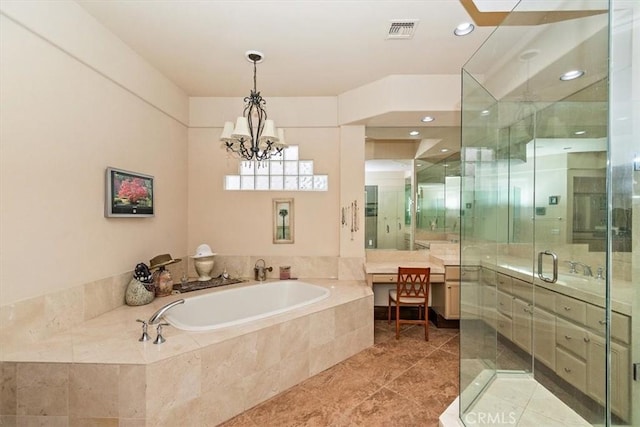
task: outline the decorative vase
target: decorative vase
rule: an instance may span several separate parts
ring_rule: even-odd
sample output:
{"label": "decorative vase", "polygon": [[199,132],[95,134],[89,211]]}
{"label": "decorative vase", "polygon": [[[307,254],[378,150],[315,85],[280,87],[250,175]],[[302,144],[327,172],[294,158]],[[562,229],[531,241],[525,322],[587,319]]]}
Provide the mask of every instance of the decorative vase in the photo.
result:
{"label": "decorative vase", "polygon": [[[148,304],[153,301],[155,297],[155,293],[153,284],[146,285],[135,278],[133,278],[129,283],[125,295],[125,301],[127,305],[132,306],[137,306],[144,305]],[[151,290],[146,287],[148,286]]]}
{"label": "decorative vase", "polygon": [[195,269],[199,276],[198,281],[207,281],[212,279],[211,275],[210,275],[213,268],[215,262],[214,259],[214,255],[197,258],[194,258],[194,265]]}
{"label": "decorative vase", "polygon": [[153,273],[154,278],[155,290],[155,297],[161,297],[170,295],[173,289],[173,281],[170,272],[162,267]]}

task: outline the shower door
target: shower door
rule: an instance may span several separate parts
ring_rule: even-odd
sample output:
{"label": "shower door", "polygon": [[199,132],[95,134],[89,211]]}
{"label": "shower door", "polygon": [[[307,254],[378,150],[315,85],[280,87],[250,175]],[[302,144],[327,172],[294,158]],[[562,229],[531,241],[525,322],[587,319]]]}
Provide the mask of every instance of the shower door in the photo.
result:
{"label": "shower door", "polygon": [[[461,197],[462,230],[461,261],[463,268],[481,266],[480,280],[461,284],[461,420],[467,425],[478,425],[478,415],[491,408],[487,415],[507,415],[519,425],[559,425],[619,425],[634,423],[631,393],[632,331],[631,302],[617,297],[611,286],[631,274],[631,238],[630,189],[612,187],[611,173],[628,173],[628,162],[616,172],[611,170],[610,113],[610,46],[612,36],[608,1],[545,2],[549,20],[527,26],[508,21],[518,14],[512,13],[465,65],[463,75],[462,140],[463,166]],[[502,395],[494,387],[503,378],[535,381]],[[574,11],[583,8],[584,15],[560,20],[569,2]],[[521,1],[514,12],[526,11],[536,1]]]}
{"label": "shower door", "polygon": [[[530,332],[534,379],[566,406],[566,416],[568,420],[581,418],[593,425],[605,425],[606,389],[607,382],[606,347],[607,290],[606,271],[607,256],[606,247],[607,211],[606,196],[599,197],[587,208],[582,204],[578,204],[586,190],[592,194],[606,192],[607,143],[607,91],[606,66],[607,38],[603,31],[600,50],[602,56],[599,70],[593,63],[576,64],[604,77],[599,80],[586,81],[571,95],[538,109],[533,116],[533,139],[529,144],[526,162],[533,166],[531,208],[527,210],[532,219],[533,237],[532,272],[529,304],[518,306],[520,318],[529,318]],[[585,216],[591,218],[580,225],[580,239],[576,239],[576,221]],[[617,415],[626,420],[627,410],[618,405]],[[549,411],[558,413],[563,406]],[[580,188],[586,185],[594,188]]]}

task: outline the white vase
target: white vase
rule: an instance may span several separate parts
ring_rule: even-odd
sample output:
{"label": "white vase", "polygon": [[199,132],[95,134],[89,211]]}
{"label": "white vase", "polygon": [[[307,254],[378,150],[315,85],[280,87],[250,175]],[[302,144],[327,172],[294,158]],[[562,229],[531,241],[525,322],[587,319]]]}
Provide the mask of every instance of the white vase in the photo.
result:
{"label": "white vase", "polygon": [[214,265],[214,256],[205,256],[207,257],[194,258],[194,263],[195,269],[199,276],[198,281],[207,281],[213,279],[210,275]]}

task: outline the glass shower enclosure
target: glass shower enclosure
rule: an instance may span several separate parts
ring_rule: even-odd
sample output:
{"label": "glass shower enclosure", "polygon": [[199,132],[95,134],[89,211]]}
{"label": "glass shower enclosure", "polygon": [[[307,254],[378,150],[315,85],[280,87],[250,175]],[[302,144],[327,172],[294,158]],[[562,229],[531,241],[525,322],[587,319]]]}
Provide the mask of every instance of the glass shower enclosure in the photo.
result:
{"label": "glass shower enclosure", "polygon": [[640,1],[602,0],[522,0],[463,68],[463,81],[460,213],[461,251],[460,389],[459,416],[463,425],[640,425],[640,232]]}

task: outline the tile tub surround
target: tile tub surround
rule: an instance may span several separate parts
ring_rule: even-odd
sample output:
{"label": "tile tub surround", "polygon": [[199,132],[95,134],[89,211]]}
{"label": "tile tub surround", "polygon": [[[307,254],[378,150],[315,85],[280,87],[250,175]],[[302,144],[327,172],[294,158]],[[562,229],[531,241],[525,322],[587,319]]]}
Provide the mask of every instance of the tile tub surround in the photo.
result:
{"label": "tile tub surround", "polygon": [[[141,326],[134,319],[148,317],[159,307],[181,296],[159,298],[148,306],[136,307],[123,306],[50,338],[5,355],[1,364],[2,396],[0,419],[16,418],[28,422],[28,417],[47,417],[44,422],[68,421],[69,425],[120,420],[121,425],[215,425],[264,401],[372,345],[373,339],[372,293],[363,281],[306,280],[331,289],[331,296],[321,302],[251,324],[208,332],[188,332],[166,327],[163,334],[168,341],[161,345],[138,342]],[[28,377],[28,372],[41,371],[37,381]],[[189,293],[195,295],[220,290],[214,289]],[[155,337],[155,330],[150,330],[151,337]]]}
{"label": "tile tub surround", "polygon": [[[49,294],[6,305],[0,307],[0,360],[4,360],[3,354],[27,344],[39,341],[46,337],[68,330],[73,327],[124,305],[126,289],[133,275],[132,270],[124,273],[83,284]],[[235,277],[253,279],[253,268],[257,259],[264,258],[267,264],[274,267],[273,272],[268,272],[268,278],[277,279],[279,274],[278,265],[291,265],[293,276],[299,278],[323,278],[345,280],[365,280],[363,268],[365,258],[314,257],[303,256],[291,257],[216,255],[212,276],[219,276],[225,268]],[[181,256],[181,262],[166,266],[177,283],[185,272],[194,280],[197,276],[192,259],[187,256]]]}

